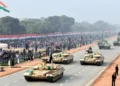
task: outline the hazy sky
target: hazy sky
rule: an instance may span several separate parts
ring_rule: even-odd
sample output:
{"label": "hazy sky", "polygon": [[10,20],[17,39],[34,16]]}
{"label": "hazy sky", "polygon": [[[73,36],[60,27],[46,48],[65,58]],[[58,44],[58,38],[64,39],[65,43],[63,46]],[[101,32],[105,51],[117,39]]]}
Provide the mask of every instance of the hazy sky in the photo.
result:
{"label": "hazy sky", "polygon": [[92,23],[98,20],[102,20],[115,24],[120,24],[120,0],[0,0],[2,1],[8,6],[11,12],[10,13],[6,13],[6,12],[0,10],[0,17],[6,16],[10,16],[20,18],[38,18],[51,16],[56,15],[66,15],[75,18],[77,22],[86,21]]}

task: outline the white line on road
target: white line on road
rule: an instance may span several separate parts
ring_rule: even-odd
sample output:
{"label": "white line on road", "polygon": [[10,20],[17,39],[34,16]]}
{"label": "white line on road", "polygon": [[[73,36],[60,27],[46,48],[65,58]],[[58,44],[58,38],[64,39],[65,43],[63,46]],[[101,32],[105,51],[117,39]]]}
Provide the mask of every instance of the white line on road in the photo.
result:
{"label": "white line on road", "polygon": [[70,80],[66,80],[65,83],[66,83]]}
{"label": "white line on road", "polygon": [[69,78],[72,79],[73,79],[73,77]]}
{"label": "white line on road", "polygon": [[81,73],[80,71],[79,74]]}
{"label": "white line on road", "polygon": [[76,77],[78,74],[75,74]]}
{"label": "white line on road", "polygon": [[15,83],[19,81],[20,80],[17,80],[12,83]]}

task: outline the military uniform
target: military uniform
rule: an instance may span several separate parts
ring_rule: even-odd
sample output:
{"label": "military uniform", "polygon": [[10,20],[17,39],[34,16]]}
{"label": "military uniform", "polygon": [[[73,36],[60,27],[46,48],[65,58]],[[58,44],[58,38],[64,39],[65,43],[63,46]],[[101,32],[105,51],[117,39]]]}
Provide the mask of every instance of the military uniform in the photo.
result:
{"label": "military uniform", "polygon": [[113,73],[112,78],[112,86],[115,86],[116,77],[116,73]]}

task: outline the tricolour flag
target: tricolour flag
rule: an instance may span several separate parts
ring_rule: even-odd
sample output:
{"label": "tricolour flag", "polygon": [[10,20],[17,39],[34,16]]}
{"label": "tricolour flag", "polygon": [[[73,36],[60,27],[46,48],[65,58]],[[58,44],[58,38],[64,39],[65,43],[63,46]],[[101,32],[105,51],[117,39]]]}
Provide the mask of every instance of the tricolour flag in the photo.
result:
{"label": "tricolour flag", "polygon": [[0,1],[0,9],[5,11],[6,12],[10,12],[7,8],[7,4],[6,6],[3,2]]}

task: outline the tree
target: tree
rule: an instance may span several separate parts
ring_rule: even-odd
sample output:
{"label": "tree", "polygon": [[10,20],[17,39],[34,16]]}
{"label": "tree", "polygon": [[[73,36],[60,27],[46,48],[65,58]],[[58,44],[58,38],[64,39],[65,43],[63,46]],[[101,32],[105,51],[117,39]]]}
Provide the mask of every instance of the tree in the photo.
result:
{"label": "tree", "polygon": [[0,34],[10,34],[8,35],[16,34],[20,34],[25,32],[25,28],[24,27],[19,25],[19,20],[18,19],[7,16],[7,17],[0,18],[0,29],[2,33]]}
{"label": "tree", "polygon": [[64,15],[62,16],[60,16],[61,28],[60,26],[59,32],[70,32],[71,30],[71,26],[74,25],[75,21],[74,18],[68,17]]}
{"label": "tree", "polygon": [[27,33],[45,33],[43,34],[48,33],[63,32],[70,32],[71,31],[71,27],[74,23],[74,19],[70,17],[64,16],[51,16],[47,18],[35,19],[26,19],[22,21],[21,20],[21,25],[25,27],[26,27]]}
{"label": "tree", "polygon": [[82,23],[76,22],[72,27],[72,31],[86,32],[87,30],[87,32],[94,31],[115,31],[116,29],[117,28],[113,25],[103,21],[98,21],[93,24],[91,24],[87,22],[80,22]]}
{"label": "tree", "polygon": [[85,22],[78,23],[80,22],[76,22],[72,27],[72,31],[73,31],[77,32],[75,31],[84,32],[88,31],[86,32],[93,31],[93,27],[95,27],[93,25],[89,23],[84,21]]}
{"label": "tree", "polygon": [[101,20],[96,22],[95,21],[94,26],[95,30],[100,31],[112,31],[116,29],[115,27],[107,22],[105,22]]}

